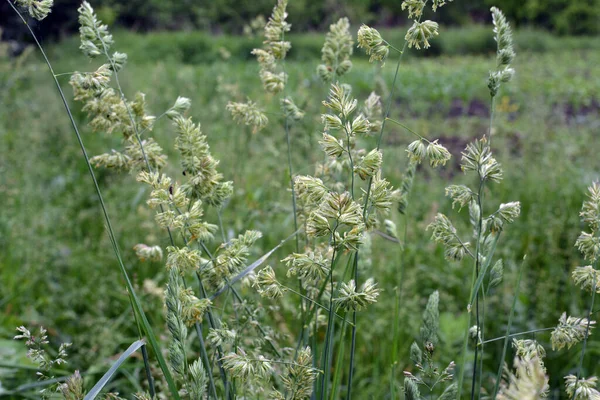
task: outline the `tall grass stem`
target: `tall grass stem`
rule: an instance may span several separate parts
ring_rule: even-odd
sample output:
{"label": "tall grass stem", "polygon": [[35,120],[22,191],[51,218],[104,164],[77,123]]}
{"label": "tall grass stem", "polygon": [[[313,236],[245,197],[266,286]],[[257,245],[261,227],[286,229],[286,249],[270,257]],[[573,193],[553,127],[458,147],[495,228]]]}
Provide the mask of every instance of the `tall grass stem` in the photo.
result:
{"label": "tall grass stem", "polygon": [[504,340],[503,351],[500,359],[499,366],[497,374],[492,398],[494,399],[496,398],[501,380],[504,363],[508,346],[513,319],[519,294],[520,286],[521,281],[526,260],[526,256],[524,256],[520,267],[519,272],[518,278],[516,284],[515,291],[507,325],[506,334]]}

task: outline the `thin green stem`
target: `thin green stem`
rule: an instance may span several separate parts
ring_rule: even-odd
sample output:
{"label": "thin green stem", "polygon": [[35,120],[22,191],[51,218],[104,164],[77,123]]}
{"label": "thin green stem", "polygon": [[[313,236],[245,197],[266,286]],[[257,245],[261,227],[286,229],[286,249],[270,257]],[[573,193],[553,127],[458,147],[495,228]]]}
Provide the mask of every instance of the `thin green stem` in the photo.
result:
{"label": "thin green stem", "polygon": [[328,319],[328,323],[326,333],[325,346],[323,351],[322,366],[324,370],[324,374],[321,383],[320,399],[322,400],[326,398],[330,371],[328,367],[330,348],[333,346],[332,341],[333,323],[334,325],[333,316],[333,308],[334,286],[333,276],[334,264],[336,253],[336,238],[335,234],[338,226],[337,227],[337,221],[332,233],[333,249],[330,267],[330,273],[329,277],[330,291]]}
{"label": "thin green stem", "polygon": [[[288,170],[290,177],[290,185],[292,196],[293,215],[294,221],[294,231],[298,231],[297,212],[296,196],[295,191],[294,182],[294,178],[292,166],[291,146],[291,142],[289,130],[289,122],[287,116],[285,118],[285,128],[287,148],[288,166]],[[296,252],[299,252],[300,247],[299,242],[299,238],[297,235],[295,239],[296,243]]]}
{"label": "thin green stem", "polygon": [[403,49],[400,54],[397,62],[395,71],[390,92],[388,96],[385,114],[384,113],[384,117],[378,138],[377,145],[377,149],[380,149],[386,122],[390,114],[393,101],[393,96],[394,96],[399,69],[406,48],[408,43],[405,41]]}
{"label": "thin green stem", "polygon": [[399,308],[400,306],[399,301],[400,295],[398,286],[395,289],[396,300],[394,303],[394,317],[392,339],[392,363],[390,373],[390,394],[391,400],[396,400],[396,385],[395,380],[397,359],[398,349],[398,337],[399,331],[398,327],[400,318],[399,317]]}
{"label": "thin green stem", "polygon": [[[74,71],[72,72],[68,72],[56,74],[54,74],[55,77],[59,77],[68,75],[72,75],[76,73]],[[81,72],[79,73],[84,75],[87,74],[93,74],[93,72]]]}
{"label": "thin green stem", "polygon": [[[335,321],[333,321],[332,325],[332,329],[327,333],[329,334],[328,338],[330,339],[331,343],[329,350],[328,357],[327,370],[330,374],[332,370],[333,358],[333,353],[335,345],[334,339],[336,326]],[[350,257],[343,273],[340,280],[337,283],[334,291],[332,287],[332,292],[339,293],[342,282],[348,271],[353,257]],[[339,340],[339,345],[343,347],[344,345],[343,341]],[[335,388],[333,386],[332,390],[333,392]],[[329,378],[327,382],[329,385]],[[343,349],[341,352],[343,353]]]}
{"label": "thin green stem", "polygon": [[491,96],[490,105],[490,121],[488,133],[488,142],[491,147],[492,130],[493,126],[493,122],[495,114],[495,96]]}
{"label": "thin green stem", "polygon": [[[576,389],[578,386],[578,382],[581,378],[581,372],[583,365],[586,349],[591,327],[591,316],[594,305],[595,297],[597,290],[592,290],[592,297],[587,316],[587,323],[585,335],[583,342],[581,354],[576,376],[577,376],[577,380],[575,386]],[[597,275],[595,273],[592,288],[597,288],[597,284],[596,279]]]}
{"label": "thin green stem", "polygon": [[[352,395],[352,384],[354,372],[355,355],[356,341],[356,336],[357,332],[356,328],[357,322],[357,313],[354,309],[352,319],[352,333],[351,342],[350,363],[349,365],[347,394],[346,399],[350,400]],[[355,285],[358,281],[358,262],[359,252],[356,252],[354,259],[354,264],[353,266]]]}
{"label": "thin green stem", "polygon": [[[470,309],[468,309],[467,316],[467,322],[464,336],[463,340],[462,357],[462,364],[460,370],[459,378],[458,383],[457,400],[461,400],[461,396],[464,379],[465,370],[466,366],[466,361],[468,346],[469,331],[471,322],[471,314]],[[476,281],[475,269],[473,269],[472,276],[471,285],[472,291]],[[471,306],[469,303],[469,308]]]}
{"label": "thin green stem", "polygon": [[[475,254],[475,274],[476,278],[479,278],[480,268],[482,229],[483,229],[483,211],[482,195],[485,181],[480,174],[479,190],[478,191],[477,202],[479,210],[476,251]],[[472,380],[471,389],[471,400],[474,400],[475,394],[475,385],[477,373],[477,361],[479,348],[476,346],[474,355]],[[477,333],[476,338],[479,338],[481,332],[479,310],[479,292],[475,293],[476,299],[476,321]],[[479,167],[478,172],[479,174]]]}
{"label": "thin green stem", "polygon": [[337,398],[341,379],[341,368],[344,358],[345,348],[344,341],[347,329],[346,330],[346,325],[347,321],[344,317],[340,332],[340,337],[339,341],[340,345],[340,349],[337,355],[335,370],[333,378],[333,386],[330,398],[330,400],[334,400]]}
{"label": "thin green stem", "polygon": [[385,40],[383,40],[384,43],[388,45],[391,49],[399,53],[399,54],[403,54],[405,48],[402,50],[400,50],[395,47],[387,41]]}
{"label": "thin green stem", "polygon": [[[555,327],[550,327],[548,328],[543,328],[520,332],[508,335],[509,339],[511,337],[526,335],[526,334],[542,332],[547,331],[551,331],[555,329]],[[503,336],[487,340],[481,343],[480,344],[480,345],[484,343],[486,344],[505,339],[507,338],[507,334]]]}
{"label": "thin green stem", "polygon": [[475,260],[475,256],[461,239],[456,232],[453,232],[453,234],[455,238],[463,248],[468,255],[474,260]]}
{"label": "thin green stem", "polygon": [[150,126],[141,130],[139,134],[140,136],[142,135],[146,132],[152,130],[154,127],[158,122],[160,120],[166,115],[168,111],[165,111],[157,117],[154,120]]}
{"label": "thin green stem", "polygon": [[144,362],[145,371],[147,380],[148,380],[149,392],[151,398],[154,398],[156,394],[154,383],[154,380],[151,373],[149,359],[147,350],[146,345],[142,345],[144,346],[141,346],[142,355]]}
{"label": "thin green stem", "polygon": [[397,125],[398,125],[414,135],[418,138],[425,141],[429,144],[431,144],[431,142],[426,138],[421,135],[408,127],[400,122],[394,119],[390,118],[385,118],[389,121]]}
{"label": "thin green stem", "polygon": [[400,313],[403,295],[403,288],[405,268],[404,258],[405,247],[402,243],[406,243],[407,238],[408,224],[407,222],[408,218],[407,210],[405,210],[404,218],[405,220],[402,242],[398,241],[401,246],[400,268],[399,279],[400,282],[397,291],[397,298],[395,303],[394,326],[394,339],[392,359],[391,378],[391,383],[390,381],[391,388],[392,400],[395,400],[396,385],[395,384],[396,368],[398,364],[399,354],[399,347],[397,341],[398,341],[399,329]]}
{"label": "thin green stem", "polygon": [[[296,197],[294,185],[294,177],[292,165],[291,146],[291,142],[289,124],[289,120],[288,116],[284,114],[284,124],[287,148],[288,168],[290,179],[290,185],[292,196],[293,215],[294,221],[294,231],[298,231],[297,210]],[[285,62],[285,58],[282,61],[282,69],[285,77],[287,76]],[[299,252],[300,247],[299,244],[299,238],[297,235],[295,239],[296,245],[296,252]],[[282,42],[285,40],[285,32],[282,32],[281,38]],[[285,94],[287,87],[285,84],[283,91],[283,97],[286,98]],[[299,283],[300,287],[301,289],[301,283]]]}
{"label": "thin green stem", "polygon": [[[313,331],[311,345],[312,351],[314,355],[313,358],[313,368],[316,368],[317,364],[317,359],[316,354],[318,354],[318,339],[317,341],[318,325],[316,317],[315,319],[315,323],[313,323]],[[313,383],[313,392],[311,395],[311,400],[316,400],[316,396],[318,387],[318,381],[316,378]],[[314,309],[316,310],[316,306]],[[317,316],[318,319],[318,313]]]}
{"label": "thin green stem", "polygon": [[220,207],[217,209],[217,213],[219,225],[222,240],[223,244],[227,242],[225,234],[225,232],[223,224],[221,212],[221,208]]}
{"label": "thin green stem", "polygon": [[[347,143],[347,150],[346,150],[348,154],[350,165],[351,185],[350,190],[351,188],[351,196],[354,201],[354,166],[354,165],[350,144],[351,140],[350,135],[350,133],[347,128],[343,128],[346,133]],[[344,126],[346,125],[344,122]]]}
{"label": "thin green stem", "polygon": [[[483,188],[485,183],[485,179],[481,174],[481,170],[479,167],[477,171],[480,179],[477,197],[477,202],[479,210],[476,251],[475,256],[475,272],[476,278],[478,278],[480,266],[480,255],[483,220],[483,206],[482,202],[483,192]],[[473,368],[471,391],[471,400],[474,400],[475,392],[475,385],[477,373],[477,360],[479,347],[476,346],[474,355]],[[481,331],[479,316],[479,292],[475,292],[476,298],[476,315],[477,337],[478,339]],[[489,140],[487,146],[491,146],[491,134],[493,123],[493,119],[494,95],[491,98],[491,109],[489,125]],[[458,391],[459,400],[462,389],[462,384],[464,373],[464,364],[461,373],[460,381],[461,385]],[[489,254],[487,258],[491,257]]]}
{"label": "thin green stem", "polygon": [[[220,374],[224,384],[225,394],[226,397],[232,399],[236,396],[229,391],[230,386],[224,368],[222,364],[223,352],[221,345],[216,346],[217,354],[217,363],[219,370]],[[199,290],[201,298],[207,298],[206,292],[202,281],[199,273],[197,270],[196,275],[199,287]],[[218,327],[212,313],[207,312],[208,320],[210,328],[217,329]],[[199,339],[202,343],[203,343],[203,339]]]}
{"label": "thin green stem", "polygon": [[[293,289],[288,286],[281,284],[282,287],[299,296],[302,298],[318,307],[319,307],[328,312],[331,311],[327,307],[313,300]],[[334,316],[340,319],[345,323],[347,323],[352,326],[353,324],[348,321],[342,316],[338,314],[334,311]]]}
{"label": "thin green stem", "polygon": [[[294,176],[292,164],[291,143],[289,121],[288,115],[284,114],[284,124],[286,140],[287,150],[288,171],[289,175],[292,200],[292,209],[294,225],[294,231],[298,232],[298,223],[297,202],[294,181]],[[296,252],[300,253],[300,239],[298,235],[296,235],[295,240]],[[305,302],[301,300],[300,305],[302,314],[305,313],[306,306]],[[298,279],[298,286],[299,292],[303,292],[303,286],[302,281]],[[285,59],[284,58],[282,61],[282,69],[285,77],[286,76]],[[283,98],[286,97],[285,93],[287,89],[287,85],[284,85]],[[281,36],[282,43],[285,39],[285,32],[282,32],[282,38]],[[302,336],[304,330],[302,329],[300,336]]]}
{"label": "thin green stem", "polygon": [[[478,173],[480,177],[480,184],[477,199],[479,210],[479,221],[476,257],[476,275],[479,275],[480,243],[482,231],[483,219],[483,211],[482,202],[484,179],[481,175],[480,169],[478,167]],[[478,369],[477,362],[479,346],[475,346],[475,351],[473,365],[471,400],[474,400],[475,396],[475,385]],[[479,340],[480,335],[483,341],[484,332],[480,323],[479,291],[476,294],[476,314],[477,336],[478,340]],[[491,107],[489,125],[489,135],[488,146],[491,146],[491,138],[494,115],[494,95],[491,98]],[[478,399],[481,395],[481,382],[483,370],[483,354],[484,348],[482,344],[481,349],[481,367],[479,373],[480,374],[479,378]],[[481,296],[486,296],[483,292]]]}
{"label": "thin green stem", "polygon": [[[290,175],[290,188],[292,191],[292,210],[294,214],[294,232],[298,230],[298,217],[296,201],[296,190],[294,187],[294,172],[292,168],[292,149],[290,135],[289,126],[289,122],[287,117],[285,117],[285,138],[287,145],[288,167],[288,171]],[[296,252],[300,252],[300,238],[296,235]]]}
{"label": "thin green stem", "polygon": [[[388,96],[386,108],[377,142],[377,150],[381,149],[380,148],[381,144],[386,123],[390,114],[393,101],[393,96],[394,94],[399,70],[404,53],[408,43],[405,42],[403,49],[398,59],[390,92]],[[368,182],[364,205],[363,217],[366,221],[367,213],[367,207],[370,195],[372,185],[373,177],[370,177]]]}
{"label": "thin green stem", "polygon": [[[4,362],[0,361],[0,368],[13,369],[25,370],[32,371],[39,371],[39,367],[32,365],[25,365],[13,363]],[[73,373],[67,370],[57,369],[52,369],[46,372],[59,375],[65,376],[69,376]]]}
{"label": "thin green stem", "polygon": [[485,291],[485,287],[483,287],[481,292],[482,302],[482,306],[481,327],[480,331],[481,341],[481,351],[479,369],[478,393],[478,400],[482,399],[481,398],[481,392],[483,373],[484,349],[484,343],[485,337],[484,338],[485,327],[485,298],[486,300]]}
{"label": "thin green stem", "polygon": [[501,379],[503,366],[507,351],[510,334],[510,332],[518,298],[520,287],[522,277],[526,258],[524,255],[519,271],[519,273],[515,289],[515,294],[513,298],[513,302],[511,308],[507,326],[506,333],[504,340],[502,355],[500,359],[498,371],[496,376],[496,380],[493,393],[492,399],[496,398],[498,392]]}

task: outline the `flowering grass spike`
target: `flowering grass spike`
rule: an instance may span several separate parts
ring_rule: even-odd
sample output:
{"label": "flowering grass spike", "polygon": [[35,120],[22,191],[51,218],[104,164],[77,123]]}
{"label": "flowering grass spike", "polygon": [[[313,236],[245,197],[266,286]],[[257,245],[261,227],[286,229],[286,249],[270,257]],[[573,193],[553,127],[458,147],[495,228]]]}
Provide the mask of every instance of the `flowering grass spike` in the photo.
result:
{"label": "flowering grass spike", "polygon": [[53,5],[53,0],[15,0],[16,4],[24,8],[26,8],[30,16],[40,21],[46,18],[49,14]]}

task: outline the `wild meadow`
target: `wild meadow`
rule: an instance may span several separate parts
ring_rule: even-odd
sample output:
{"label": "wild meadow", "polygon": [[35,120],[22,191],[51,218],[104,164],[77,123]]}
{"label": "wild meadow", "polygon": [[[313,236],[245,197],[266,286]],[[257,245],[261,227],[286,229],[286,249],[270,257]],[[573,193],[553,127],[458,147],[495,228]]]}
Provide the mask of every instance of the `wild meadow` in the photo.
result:
{"label": "wild meadow", "polygon": [[[597,36],[557,37],[540,30],[514,29],[498,8],[491,9],[490,24],[456,29],[435,23],[435,8],[453,7],[453,2],[404,1],[406,27],[376,30],[356,20],[339,19],[328,32],[297,32],[287,23],[286,0],[278,0],[269,18],[251,23],[244,37],[180,32],[130,33],[104,25],[90,4],[84,2],[78,12],[81,35],[54,42],[39,39],[47,60],[33,41],[18,56],[5,41],[0,48],[0,398],[129,399],[600,399],[595,377],[600,374],[600,343],[594,329],[600,308],[598,279],[600,196],[597,134],[600,128],[600,48]],[[43,18],[52,1],[9,0],[25,21]]]}

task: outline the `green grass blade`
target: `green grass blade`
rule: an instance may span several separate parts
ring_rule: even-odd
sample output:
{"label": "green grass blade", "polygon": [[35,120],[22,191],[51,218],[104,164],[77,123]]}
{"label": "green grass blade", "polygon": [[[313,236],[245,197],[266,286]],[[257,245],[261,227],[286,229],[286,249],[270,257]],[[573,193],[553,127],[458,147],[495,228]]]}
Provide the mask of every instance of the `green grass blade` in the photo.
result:
{"label": "green grass blade", "polygon": [[[56,378],[24,384],[19,386],[13,390],[4,391],[0,391],[0,397],[11,395],[18,395],[26,398],[26,393],[34,389],[47,388],[54,384],[63,382],[67,380],[69,376],[61,376],[63,377]],[[39,396],[39,391],[35,394]]]}
{"label": "green grass blade", "polygon": [[[584,339],[579,363],[576,375],[577,379],[575,386],[577,389],[579,381],[581,378],[581,371],[583,367],[583,363],[585,358],[586,349],[588,344],[588,340],[592,323],[591,318],[592,312],[594,305],[596,293],[596,290],[592,290],[592,294],[591,301],[588,311],[587,316],[587,321],[585,335]],[[594,277],[592,288],[597,288],[597,283],[596,281],[597,277],[595,274]],[[595,260],[593,267],[594,271],[597,263]]]}
{"label": "green grass blade", "polygon": [[345,312],[344,318],[340,332],[340,346],[339,351],[337,355],[336,365],[333,380],[332,392],[329,400],[334,400],[338,398],[338,397],[342,375],[342,363],[344,359],[345,355],[346,346],[345,345],[345,338],[347,329],[346,325],[347,325],[345,317],[347,316]]}
{"label": "green grass blade", "polygon": [[[0,368],[13,369],[25,370],[34,371],[39,371],[39,366],[10,363],[0,362]],[[65,370],[59,369],[51,369],[48,373],[66,376],[71,375],[71,372]]]}
{"label": "green grass blade", "polygon": [[[460,367],[460,372],[458,382],[457,400],[460,400],[463,386],[468,346],[469,330],[471,322],[471,313],[468,309],[467,316],[467,322],[463,342],[462,353],[461,357],[462,361],[462,365]],[[472,288],[476,280],[476,271],[473,267],[472,276]]]}
{"label": "green grass blade", "polygon": [[229,281],[230,282],[210,297],[211,301],[227,290],[229,287],[238,281],[251,272],[259,266],[263,264],[272,254],[284,244],[292,238],[296,236],[301,230],[298,230],[282,241],[275,247],[261,257],[250,265]]}
{"label": "green grass blade", "polygon": [[129,347],[117,360],[88,393],[83,400],[93,400],[102,390],[122,364],[133,354],[138,350],[145,344],[145,340],[139,340],[130,345]]}
{"label": "green grass blade", "polygon": [[391,400],[396,400],[396,388],[395,379],[397,362],[398,350],[398,337],[399,333],[398,331],[400,310],[399,309],[400,295],[398,287],[396,287],[395,294],[395,298],[393,328],[392,359],[392,363],[390,371],[390,396]]}
{"label": "green grass blade", "polygon": [[[142,309],[138,299],[134,292],[131,292],[137,309],[139,309],[143,328],[149,342],[154,352],[162,372],[167,383],[172,396],[176,399],[180,399],[178,392],[177,387],[169,370],[161,351],[161,348],[147,319],[145,314]],[[131,285],[130,281],[128,285]]]}
{"label": "green grass blade", "polygon": [[483,282],[484,278],[493,258],[499,237],[499,233],[494,239],[491,250],[489,254],[486,259],[486,261],[478,277],[470,297],[469,304],[473,304],[478,294],[478,292]]}

